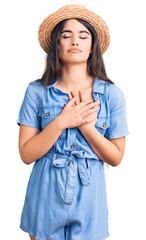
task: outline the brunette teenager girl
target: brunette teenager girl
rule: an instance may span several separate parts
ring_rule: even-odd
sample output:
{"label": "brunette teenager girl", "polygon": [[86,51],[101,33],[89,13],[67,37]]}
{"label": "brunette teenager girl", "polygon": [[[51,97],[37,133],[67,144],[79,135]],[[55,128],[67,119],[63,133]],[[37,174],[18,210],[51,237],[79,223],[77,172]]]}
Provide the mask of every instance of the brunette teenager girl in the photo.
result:
{"label": "brunette teenager girl", "polygon": [[21,106],[17,122],[20,126],[19,139],[19,150],[22,161],[26,164],[34,163],[29,180],[21,218],[20,228],[24,231],[27,232],[32,240],[103,240],[109,236],[108,225],[108,209],[104,169],[104,163],[116,166],[120,164],[125,150],[125,136],[129,134],[126,119],[126,107],[124,95],[120,88],[113,83],[107,76],[102,56],[108,47],[110,38],[108,28],[106,24],[98,15],[79,5],[71,4],[63,7],[54,13],[50,14],[41,24],[39,28],[38,35],[40,45],[47,54],[46,68],[41,79],[36,80],[29,83]]}

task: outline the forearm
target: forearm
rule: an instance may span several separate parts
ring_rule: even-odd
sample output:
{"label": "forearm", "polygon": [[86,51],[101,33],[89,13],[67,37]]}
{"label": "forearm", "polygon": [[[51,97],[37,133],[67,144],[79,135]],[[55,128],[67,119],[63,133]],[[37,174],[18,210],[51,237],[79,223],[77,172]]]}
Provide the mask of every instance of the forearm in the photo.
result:
{"label": "forearm", "polygon": [[46,154],[54,144],[59,137],[63,130],[60,119],[59,115],[57,118],[56,118],[41,131],[41,132],[30,139],[23,145],[23,148],[21,152],[21,157],[23,162],[27,164],[31,164],[33,162],[37,160]]}
{"label": "forearm", "polygon": [[88,127],[90,128],[85,127],[84,129],[83,127],[81,131],[87,141],[95,153],[102,161],[106,162],[111,165],[113,166],[117,166],[121,161],[122,157],[122,155],[118,148],[117,148],[115,144],[114,144],[103,136],[95,127]]}

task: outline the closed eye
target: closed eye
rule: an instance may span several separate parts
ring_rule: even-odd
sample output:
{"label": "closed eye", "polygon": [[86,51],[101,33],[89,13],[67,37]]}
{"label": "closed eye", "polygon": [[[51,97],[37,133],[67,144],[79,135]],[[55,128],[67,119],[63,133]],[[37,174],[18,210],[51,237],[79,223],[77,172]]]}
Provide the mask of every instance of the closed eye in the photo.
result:
{"label": "closed eye", "polygon": [[[70,36],[61,36],[65,39],[72,37]],[[87,37],[80,37],[80,39],[87,39]]]}
{"label": "closed eye", "polygon": [[82,39],[87,39],[87,37],[79,37]]}
{"label": "closed eye", "polygon": [[62,36],[64,39],[69,38],[71,37],[69,36]]}

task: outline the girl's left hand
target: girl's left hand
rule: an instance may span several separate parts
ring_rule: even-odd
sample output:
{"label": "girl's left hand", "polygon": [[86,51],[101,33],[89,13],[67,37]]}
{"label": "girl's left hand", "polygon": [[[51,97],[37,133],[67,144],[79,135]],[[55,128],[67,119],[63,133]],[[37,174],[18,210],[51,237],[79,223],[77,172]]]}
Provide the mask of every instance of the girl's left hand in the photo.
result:
{"label": "girl's left hand", "polygon": [[[94,120],[88,123],[82,125],[78,127],[79,130],[83,130],[83,129],[91,127],[95,127],[95,126],[97,119],[97,112],[99,109],[101,107],[98,107],[98,110],[95,112],[91,113],[90,116],[91,117],[95,118],[94,119]],[[79,93],[79,95],[80,99],[76,102],[76,106],[79,102],[81,102],[85,100],[85,96],[84,98],[83,93],[82,94],[80,90]],[[74,94],[71,90],[71,94],[69,94],[69,100],[70,100],[77,95]],[[101,101],[97,100],[98,105],[101,103],[99,102]],[[83,119],[87,119],[86,118],[88,119],[88,116],[87,116]]]}

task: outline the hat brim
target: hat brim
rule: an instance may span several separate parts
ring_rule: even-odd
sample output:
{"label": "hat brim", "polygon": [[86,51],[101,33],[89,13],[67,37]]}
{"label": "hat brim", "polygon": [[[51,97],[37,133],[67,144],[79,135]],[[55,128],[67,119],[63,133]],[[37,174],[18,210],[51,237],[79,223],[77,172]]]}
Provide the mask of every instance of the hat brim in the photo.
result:
{"label": "hat brim", "polygon": [[65,19],[78,18],[82,19],[90,23],[94,28],[97,33],[100,49],[102,55],[107,49],[109,45],[110,41],[109,29],[103,19],[96,14],[92,12],[85,8],[73,7],[71,9],[71,5],[68,6],[70,7],[62,7],[62,8],[46,17],[41,24],[38,31],[38,39],[41,46],[46,53],[48,53],[48,51],[51,41],[50,36],[51,38],[51,33],[52,31],[58,23]]}

